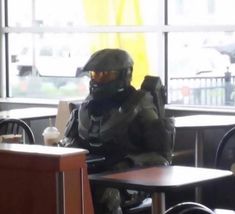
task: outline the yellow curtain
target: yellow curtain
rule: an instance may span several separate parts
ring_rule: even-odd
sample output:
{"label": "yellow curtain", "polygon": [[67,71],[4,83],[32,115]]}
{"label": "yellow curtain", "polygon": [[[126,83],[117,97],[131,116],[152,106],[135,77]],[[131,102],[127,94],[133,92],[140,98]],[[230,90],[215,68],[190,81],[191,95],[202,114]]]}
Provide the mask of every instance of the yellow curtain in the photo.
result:
{"label": "yellow curtain", "polygon": [[[85,13],[85,18],[88,24],[91,25],[142,25],[144,20],[142,20],[140,9],[140,5],[139,0],[100,0],[96,1],[92,0],[83,0]],[[95,35],[94,39],[91,43],[91,51],[93,52],[105,48],[120,48],[124,49],[130,53],[133,58],[134,62],[134,70],[132,84],[138,89],[144,77],[149,72],[148,55],[145,42],[145,36],[141,33],[100,33]]]}

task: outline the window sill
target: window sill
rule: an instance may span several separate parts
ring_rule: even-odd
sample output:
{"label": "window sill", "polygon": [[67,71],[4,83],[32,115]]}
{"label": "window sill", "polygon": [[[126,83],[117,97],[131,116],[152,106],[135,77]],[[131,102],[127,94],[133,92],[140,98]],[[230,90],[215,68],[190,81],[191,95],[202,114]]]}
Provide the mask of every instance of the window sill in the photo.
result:
{"label": "window sill", "polygon": [[[167,104],[165,108],[166,108],[166,111],[171,112],[175,114],[200,114],[230,114],[235,114],[235,107],[216,107],[200,106],[202,107],[195,106],[175,105]],[[59,102],[59,100],[54,99],[24,98],[0,98],[0,103],[3,104],[7,104],[32,105],[38,106],[53,107],[57,107]],[[62,99],[65,100],[75,100],[70,98],[66,99]]]}
{"label": "window sill", "polygon": [[13,104],[21,104],[38,105],[53,106],[57,106],[59,101],[58,100],[44,99],[25,98],[0,98],[0,103]]}
{"label": "window sill", "polygon": [[74,98],[60,99],[49,99],[31,98],[0,98],[0,110],[11,109],[25,107],[57,107],[58,105],[60,100],[67,101],[72,101],[76,100],[77,101],[82,100],[78,98]]}
{"label": "window sill", "polygon": [[187,115],[192,114],[223,114],[234,115],[235,113],[235,107],[218,107],[198,106],[192,106],[174,105],[169,104],[165,106],[166,110],[167,111],[171,112],[175,115],[176,114],[183,114]]}

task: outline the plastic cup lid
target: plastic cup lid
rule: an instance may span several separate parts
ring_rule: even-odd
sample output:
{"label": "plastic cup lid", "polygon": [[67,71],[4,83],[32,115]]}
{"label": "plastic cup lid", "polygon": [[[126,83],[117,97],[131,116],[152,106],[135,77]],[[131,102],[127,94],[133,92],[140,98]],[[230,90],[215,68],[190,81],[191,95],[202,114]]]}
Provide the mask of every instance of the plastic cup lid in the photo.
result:
{"label": "plastic cup lid", "polygon": [[43,136],[46,135],[53,135],[54,137],[54,135],[58,136],[60,133],[56,127],[48,127],[45,129],[44,130],[42,134]]}

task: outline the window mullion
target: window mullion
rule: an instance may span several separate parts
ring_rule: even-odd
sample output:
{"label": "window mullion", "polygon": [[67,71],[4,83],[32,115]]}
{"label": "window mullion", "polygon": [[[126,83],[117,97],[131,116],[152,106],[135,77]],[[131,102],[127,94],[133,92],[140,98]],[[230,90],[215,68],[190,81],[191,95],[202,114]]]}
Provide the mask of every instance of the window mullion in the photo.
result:
{"label": "window mullion", "polygon": [[77,27],[7,27],[3,28],[3,32],[8,33],[131,33],[154,32],[158,32],[162,29],[160,26],[156,25],[151,25],[153,26],[97,26]]}

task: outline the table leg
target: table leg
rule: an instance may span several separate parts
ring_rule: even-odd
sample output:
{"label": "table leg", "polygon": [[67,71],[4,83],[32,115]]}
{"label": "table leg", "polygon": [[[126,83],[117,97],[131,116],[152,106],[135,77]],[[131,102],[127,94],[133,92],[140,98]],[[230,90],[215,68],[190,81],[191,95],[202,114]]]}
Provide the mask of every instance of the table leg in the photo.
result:
{"label": "table leg", "polygon": [[202,167],[203,165],[203,131],[201,130],[197,130],[195,134],[195,167]]}
{"label": "table leg", "polygon": [[156,193],[152,193],[152,214],[164,214],[165,210],[165,193],[160,193],[154,192]]}
{"label": "table leg", "polygon": [[[203,134],[203,130],[200,129],[196,131],[195,136],[195,167],[203,167],[203,138],[204,138]],[[196,187],[195,190],[195,201],[199,203],[202,201],[202,192],[201,187]]]}

